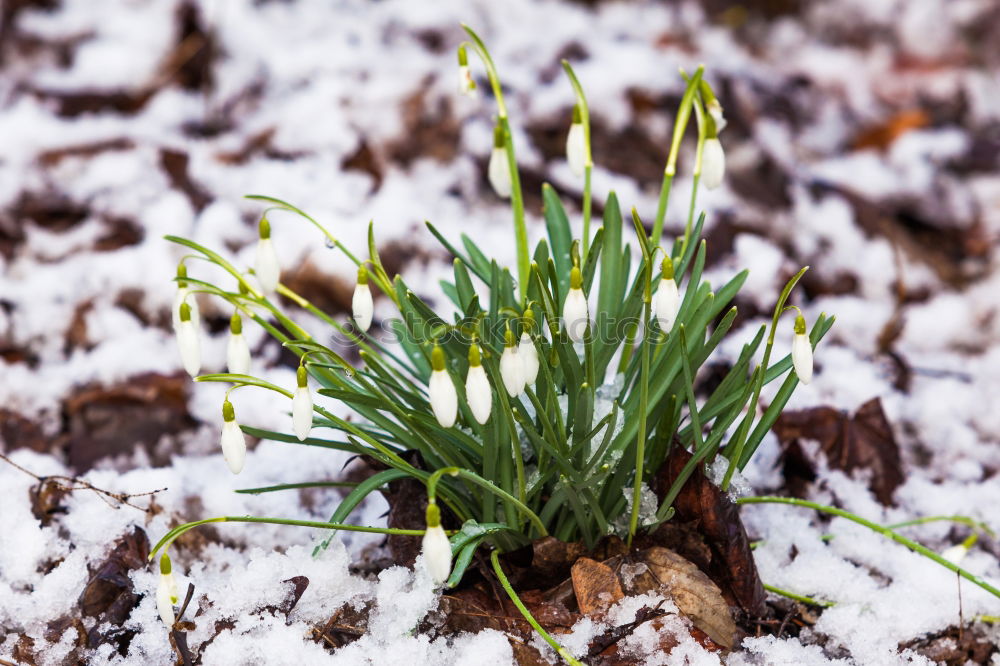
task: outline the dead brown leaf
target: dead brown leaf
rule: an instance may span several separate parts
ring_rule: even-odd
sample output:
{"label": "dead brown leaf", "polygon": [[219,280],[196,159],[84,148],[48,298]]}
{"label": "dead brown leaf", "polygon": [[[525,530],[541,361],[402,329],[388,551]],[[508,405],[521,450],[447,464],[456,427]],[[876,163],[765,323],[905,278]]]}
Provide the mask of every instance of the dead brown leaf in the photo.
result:
{"label": "dead brown leaf", "polygon": [[657,591],[672,598],[682,614],[690,618],[695,627],[702,630],[716,643],[732,650],[737,633],[737,629],[728,606],[719,587],[695,565],[674,552],[662,547],[654,546],[636,554],[635,559],[646,565],[647,570],[633,577],[629,590],[629,594],[641,594],[651,591]]}
{"label": "dead brown leaf", "polygon": [[580,612],[587,615],[596,615],[603,614],[615,603],[622,599],[624,595],[617,574],[609,565],[586,557],[580,557],[572,567],[571,572],[573,586]]}
{"label": "dead brown leaf", "polygon": [[854,415],[831,407],[820,407],[803,410],[785,411],[776,422],[773,429],[784,450],[783,461],[786,471],[786,481],[795,482],[787,476],[789,470],[800,469],[800,474],[815,477],[815,461],[809,460],[799,440],[817,440],[831,467],[849,473],[865,471],[870,473],[868,485],[878,500],[887,506],[892,504],[893,492],[904,481],[899,448],[878,398],[874,398],[861,406]]}
{"label": "dead brown leaf", "polygon": [[135,590],[129,575],[130,571],[146,566],[150,545],[145,532],[136,526],[132,531],[121,538],[106,559],[97,566],[79,598],[79,604],[83,615],[102,619],[117,626],[122,624],[137,604],[142,595]]}
{"label": "dead brown leaf", "polygon": [[[682,487],[673,504],[676,520],[681,523],[696,523],[706,545],[712,553],[709,569],[705,572],[722,590],[727,599],[744,610],[750,617],[760,617],[766,613],[765,596],[744,526],[740,518],[738,507],[714,484],[705,477],[698,465]],[[653,479],[653,491],[662,500],[692,456],[676,441],[670,453]]]}

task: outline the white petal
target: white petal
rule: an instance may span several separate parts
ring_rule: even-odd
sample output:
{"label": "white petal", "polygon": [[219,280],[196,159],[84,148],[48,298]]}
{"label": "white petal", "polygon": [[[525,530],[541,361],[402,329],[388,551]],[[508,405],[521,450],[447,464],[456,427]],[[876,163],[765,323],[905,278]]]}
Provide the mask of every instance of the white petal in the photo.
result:
{"label": "white petal", "polygon": [[575,176],[580,177],[584,174],[586,155],[585,135],[582,123],[572,123],[567,136],[566,147],[567,160],[572,171]]}
{"label": "white petal", "polygon": [[511,194],[511,179],[508,161],[506,151],[503,147],[494,147],[491,153],[488,165],[488,179],[497,195],[503,198],[509,198]]}
{"label": "white petal", "polygon": [[565,329],[571,340],[578,343],[583,340],[589,321],[588,307],[586,297],[581,289],[570,289],[567,295],[563,312],[563,321]]}
{"label": "white petal", "polygon": [[950,547],[941,552],[941,557],[957,566],[962,561],[970,549],[963,544],[958,544]]}
{"label": "white petal", "polygon": [[529,386],[534,384],[539,370],[539,360],[536,348],[530,337],[526,333],[522,333],[519,343],[518,352],[518,356],[521,360],[524,383]]}
{"label": "white petal", "polygon": [[172,628],[175,622],[175,616],[171,599],[171,586],[165,575],[161,575],[157,589],[156,598],[157,607],[160,618],[168,628]]}
{"label": "white petal", "polygon": [[435,417],[441,426],[447,428],[453,426],[457,417],[457,393],[450,377],[445,370],[437,370],[432,372],[429,382],[429,396],[432,409]]}
{"label": "white petal", "polygon": [[245,338],[242,334],[234,334],[230,333],[227,346],[227,367],[229,372],[233,374],[249,374],[251,359],[250,351]]}
{"label": "white petal", "polygon": [[422,553],[425,567],[436,585],[440,585],[446,582],[451,572],[451,548],[449,540],[441,525],[434,527],[428,527],[422,539]]}
{"label": "white petal", "polygon": [[707,110],[713,119],[716,125],[716,132],[717,134],[723,131],[728,124],[724,116],[723,109],[721,105],[716,101],[708,105],[707,106]]}
{"label": "white petal", "polygon": [[483,366],[473,366],[469,368],[466,380],[466,397],[470,408],[478,423],[485,424],[489,418],[493,400],[491,387]]}
{"label": "white petal", "polygon": [[280,276],[280,269],[278,259],[272,242],[270,238],[258,239],[258,244],[256,249],[255,272],[258,281],[263,291],[267,294],[273,293],[277,287]]}
{"label": "white petal", "polygon": [[523,392],[525,384],[523,370],[521,360],[518,355],[516,347],[506,347],[501,355],[500,364],[500,371],[504,386],[509,396],[514,397],[519,395]]}
{"label": "white petal", "polygon": [[181,321],[176,331],[176,336],[183,365],[186,371],[193,377],[199,374],[200,366],[200,342],[198,332],[192,320]]}
{"label": "white petal", "polygon": [[362,331],[367,331],[371,325],[373,314],[373,299],[369,284],[359,284],[355,285],[352,301],[352,306],[353,316],[358,327]]}
{"label": "white petal", "polygon": [[670,332],[675,322],[681,302],[677,285],[673,279],[661,279],[659,284],[654,302],[654,310],[660,329],[664,332]]}
{"label": "white petal", "polygon": [[242,470],[244,466],[246,453],[246,444],[245,437],[239,426],[235,420],[231,421],[224,421],[222,429],[221,442],[221,446],[225,460],[232,473],[239,474]]}
{"label": "white petal", "polygon": [[292,414],[294,432],[297,438],[302,441],[308,437],[312,427],[313,421],[313,404],[308,387],[297,387],[293,397]]}
{"label": "white petal", "polygon": [[714,138],[705,140],[703,150],[701,179],[707,189],[715,189],[722,183],[725,171],[725,157],[723,149],[718,138]]}
{"label": "white petal", "polygon": [[173,325],[175,330],[179,327],[180,321],[179,309],[181,304],[186,302],[190,309],[190,319],[194,324],[196,328],[200,328],[200,313],[197,300],[194,294],[190,294],[190,288],[178,288],[175,297],[172,313]]}
{"label": "white petal", "polygon": [[813,359],[812,348],[807,335],[803,334],[795,334],[792,344],[792,355],[793,367],[800,381],[804,384],[809,384],[812,378],[813,370]]}
{"label": "white petal", "polygon": [[477,89],[474,83],[469,65],[459,66],[458,76],[459,78],[459,92],[467,97],[474,98],[477,94]]}

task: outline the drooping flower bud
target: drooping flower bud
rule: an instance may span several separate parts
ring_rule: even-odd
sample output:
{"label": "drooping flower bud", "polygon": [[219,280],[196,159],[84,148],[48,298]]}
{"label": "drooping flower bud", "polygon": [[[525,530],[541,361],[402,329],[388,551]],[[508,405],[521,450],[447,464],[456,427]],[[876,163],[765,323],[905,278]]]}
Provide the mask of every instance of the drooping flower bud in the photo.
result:
{"label": "drooping flower bud", "polygon": [[665,257],[661,265],[662,276],[656,294],[654,304],[654,311],[660,329],[665,333],[669,333],[673,328],[681,303],[678,287],[674,279],[673,263],[670,257]]}
{"label": "drooping flower bud", "polygon": [[242,330],[242,318],[237,310],[232,316],[230,322],[230,334],[227,346],[227,367],[229,372],[233,374],[249,374],[251,359],[250,351]]}
{"label": "drooping flower bud", "polygon": [[516,397],[524,392],[525,380],[521,360],[518,355],[518,346],[512,331],[508,328],[506,332],[506,344],[500,359],[500,370],[505,389],[510,397]]}
{"label": "drooping flower bud", "polygon": [[446,362],[444,352],[439,345],[435,345],[432,351],[431,359],[432,363],[432,371],[428,388],[431,407],[437,421],[443,428],[448,428],[454,425],[457,417],[457,393],[451,378],[446,369]]}
{"label": "drooping flower bud", "polygon": [[539,357],[530,333],[534,327],[534,312],[530,308],[525,311],[522,323],[522,332],[519,343],[518,352],[518,356],[521,361],[523,378],[525,386],[531,386],[535,383],[539,369]]}
{"label": "drooping flower bud", "polygon": [[447,581],[451,571],[451,558],[452,554],[450,542],[440,523],[440,510],[435,502],[430,502],[426,511],[426,520],[427,526],[422,541],[422,553],[425,566],[433,582],[439,586]]}
{"label": "drooping flower bud", "polygon": [[580,343],[583,339],[590,322],[587,300],[582,288],[582,275],[578,267],[574,266],[571,270],[570,283],[570,289],[567,294],[563,310],[563,323],[566,331],[571,340]]}
{"label": "drooping flower bud", "polygon": [[488,164],[488,179],[496,194],[502,198],[507,198],[511,196],[512,185],[509,164],[504,139],[504,131],[501,125],[497,124],[494,130],[494,138],[493,147]]}
{"label": "drooping flower bud", "polygon": [[172,629],[176,619],[173,607],[177,602],[178,598],[176,582],[172,573],[170,558],[165,552],[160,558],[160,576],[157,588],[156,598],[157,608],[160,618],[168,628]]}
{"label": "drooping flower bud", "polygon": [[469,367],[465,385],[467,401],[476,421],[481,424],[485,424],[489,418],[491,412],[493,396],[490,384],[484,369],[481,364],[481,353],[477,344],[471,344],[469,351]]}
{"label": "drooping flower bud", "polygon": [[369,278],[367,268],[363,265],[358,267],[357,282],[354,291],[352,301],[352,308],[354,320],[359,330],[363,332],[368,330],[371,325],[373,314],[373,299],[370,287],[368,283]]}
{"label": "drooping flower bud", "polygon": [[713,98],[706,103],[706,110],[711,117],[715,125],[716,135],[720,132],[728,125],[723,113],[723,108],[716,98]]}
{"label": "drooping flower bud", "polygon": [[246,454],[246,443],[244,434],[235,419],[234,407],[228,399],[224,401],[222,411],[224,420],[221,437],[221,446],[225,460],[232,473],[239,474],[244,466]]}
{"label": "drooping flower bud", "polygon": [[280,276],[280,268],[276,252],[272,243],[270,225],[266,217],[263,217],[259,224],[259,238],[256,250],[255,271],[258,281],[265,294],[271,294],[276,290]]}
{"label": "drooping flower bud", "polygon": [[179,323],[175,333],[183,365],[186,371],[193,377],[198,375],[200,368],[200,343],[199,334],[192,319],[190,305],[184,301],[179,308]]}
{"label": "drooping flower bud", "polygon": [[803,315],[798,315],[795,320],[791,354],[794,369],[800,381],[804,384],[809,384],[812,378],[813,370],[813,350],[806,331],[806,325]]}
{"label": "drooping flower bud", "polygon": [[573,109],[573,114],[572,123],[567,135],[566,146],[566,150],[567,160],[573,174],[578,177],[583,176],[586,164],[586,138],[579,105],[575,105]]}
{"label": "drooping flower bud", "polygon": [[292,413],[293,429],[296,436],[300,441],[304,441],[309,435],[313,424],[313,404],[308,385],[308,373],[303,364],[297,370],[297,387],[293,395]]}
{"label": "drooping flower bud", "polygon": [[706,138],[703,148],[701,179],[707,189],[714,189],[720,186],[723,180],[725,171],[725,157],[723,149],[718,137]]}
{"label": "drooping flower bud", "polygon": [[466,48],[463,44],[458,47],[459,76],[458,87],[461,94],[470,97],[475,97],[477,94],[476,84],[472,76],[468,63]]}
{"label": "drooping flower bud", "polygon": [[190,317],[196,329],[200,329],[200,315],[198,303],[187,281],[187,272],[185,264],[182,260],[178,265],[177,270],[177,283],[178,287],[175,295],[172,313],[172,321],[175,331],[179,326],[180,322],[179,309],[181,304],[186,302],[190,308]]}

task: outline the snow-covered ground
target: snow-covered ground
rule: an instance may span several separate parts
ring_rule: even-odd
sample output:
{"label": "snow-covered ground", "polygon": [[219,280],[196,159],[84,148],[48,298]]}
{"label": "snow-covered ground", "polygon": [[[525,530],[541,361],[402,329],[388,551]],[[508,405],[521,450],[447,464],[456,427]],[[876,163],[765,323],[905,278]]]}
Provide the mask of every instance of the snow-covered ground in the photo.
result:
{"label": "snow-covered ground", "polygon": [[[458,97],[455,55],[463,21],[481,31],[501,72],[527,187],[531,234],[541,236],[539,184],[544,178],[572,200],[582,189],[559,154],[573,97],[558,60],[570,58],[587,92],[595,124],[595,201],[613,190],[646,218],[653,217],[672,115],[683,84],[675,70],[704,64],[726,110],[727,181],[697,201],[706,210],[713,282],[750,267],[732,352],[763,320],[784,280],[808,263],[814,276],[796,300],[811,321],[823,310],[838,321],[817,352],[817,377],[795,394],[790,409],[827,405],[850,411],[878,396],[901,448],[905,479],[886,508],[869,492],[867,481],[821,464],[808,496],[886,524],[931,515],[962,514],[1000,529],[1000,415],[992,400],[1000,390],[1000,279],[993,250],[1000,233],[1000,7],[988,0],[772,3],[533,2],[269,2],[152,0],[62,0],[4,5],[0,38],[0,436],[10,459],[38,476],[83,472],[89,484],[118,494],[164,490],[117,508],[93,491],[77,490],[61,499],[62,510],[43,526],[32,512],[32,475],[0,463],[0,660],[42,663],[171,663],[174,653],[155,609],[153,568],[132,570],[120,589],[145,595],[118,628],[105,611],[80,617],[81,596],[115,543],[138,526],[154,541],[178,522],[228,513],[328,519],[337,491],[238,496],[233,489],[338,477],[347,456],[264,441],[251,452],[241,476],[229,475],[216,447],[223,387],[181,382],[188,395],[170,408],[170,377],[182,370],[168,322],[179,249],[162,240],[164,233],[188,236],[249,266],[261,207],[241,197],[254,192],[289,200],[321,221],[346,245],[362,253],[369,219],[411,283],[433,297],[450,264],[421,224],[428,219],[450,237],[466,231],[502,259],[513,259],[509,212],[489,189],[483,173],[491,139],[492,100]],[[435,601],[425,580],[396,567],[367,578],[347,568],[379,539],[346,537],[316,560],[310,554],[317,535],[296,527],[222,525],[175,554],[175,569],[195,585],[200,612],[188,640],[205,664],[501,664],[514,659],[506,639],[492,630],[451,642],[408,633]],[[690,642],[645,664],[934,663],[905,644],[961,624],[996,644],[1000,631],[977,616],[1000,616],[999,601],[942,568],[871,532],[797,508],[761,505],[742,510],[765,583],[837,603],[796,636],[747,638],[742,651],[720,658]],[[270,215],[280,261],[306,285],[342,295],[354,273],[308,224],[275,212]],[[368,635],[333,653],[310,637],[340,605],[375,602]],[[287,430],[289,407],[266,392],[243,388],[232,396],[242,423]],[[758,495],[783,488],[778,441],[769,436],[746,476]],[[201,310],[215,332],[203,341],[204,371],[223,370],[227,311],[205,299]],[[291,388],[295,374],[258,330],[250,333],[256,373]],[[984,535],[962,565],[998,584],[1000,546]],[[964,540],[969,530],[938,522],[903,530],[938,551]],[[676,231],[687,208],[691,179],[684,173],[675,184],[668,225]],[[278,612],[296,575],[310,583],[290,613]],[[386,505],[373,499],[352,519],[376,525]],[[93,462],[100,445],[111,457]]]}

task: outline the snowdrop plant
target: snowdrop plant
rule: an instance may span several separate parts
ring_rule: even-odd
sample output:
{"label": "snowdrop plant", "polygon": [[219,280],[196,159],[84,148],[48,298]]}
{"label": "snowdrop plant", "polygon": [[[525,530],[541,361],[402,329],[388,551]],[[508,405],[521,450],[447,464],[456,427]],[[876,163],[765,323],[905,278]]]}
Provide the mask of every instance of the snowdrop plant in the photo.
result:
{"label": "snowdrop plant", "polygon": [[175,622],[174,606],[178,600],[178,595],[176,582],[172,572],[171,560],[165,552],[160,559],[160,573],[156,595],[157,610],[161,619],[168,628],[172,628]]}
{"label": "snowdrop plant", "polygon": [[[531,250],[509,116],[495,64],[480,38],[468,27],[469,40],[459,51],[460,80],[469,80],[467,49],[483,62],[496,105],[496,121],[487,177],[497,194],[510,200],[517,265],[508,269],[466,235],[454,242],[428,223],[428,230],[454,258],[452,277],[440,284],[451,306],[437,311],[398,276],[386,273],[370,224],[365,258],[361,258],[304,211],[284,201],[256,194],[248,198],[265,204],[254,270],[259,290],[238,267],[217,252],[186,238],[167,237],[225,270],[237,282],[236,290],[184,276],[199,291],[228,302],[301,359],[295,392],[245,373],[208,374],[196,379],[263,388],[293,399],[293,434],[237,425],[228,397],[223,408],[223,453],[234,474],[242,469],[246,448],[243,433],[284,443],[325,447],[364,457],[378,469],[346,495],[327,523],[277,517],[224,516],[188,523],[170,531],[153,550],[167,548],[180,533],[207,522],[264,522],[424,536],[424,559],[435,581],[457,585],[477,548],[492,547],[496,574],[509,589],[496,555],[545,535],[592,544],[616,530],[627,540],[670,519],[672,501],[694,470],[724,457],[723,489],[746,466],[805,373],[800,350],[771,362],[779,319],[793,307],[786,304],[805,267],[789,280],[777,298],[772,318],[747,340],[717,387],[703,396],[695,388],[699,372],[730,333],[737,311],[731,304],[747,277],[744,270],[715,288],[705,278],[706,246],[701,234],[705,216],[695,217],[696,177],[686,221],[674,240],[663,239],[669,196],[692,115],[697,119],[694,174],[703,173],[707,186],[722,178],[722,167],[703,165],[710,140],[718,142],[717,104],[700,67],[688,78],[675,119],[656,213],[649,228],[634,208],[624,216],[615,193],[608,195],[598,229],[591,233],[591,156],[589,112],[583,90],[569,62],[563,64],[574,94],[574,123],[566,153],[575,169],[583,159],[583,201],[579,226],[551,186],[542,187],[545,235]],[[351,326],[346,318],[324,311],[281,282],[268,219],[276,210],[299,217],[313,225],[358,271]],[[349,519],[366,496],[403,477],[427,484],[429,506],[425,530],[350,525]],[[639,515],[645,486],[675,446],[691,452],[690,461],[653,513]],[[369,281],[399,313],[372,332]],[[803,321],[795,349],[815,346],[834,322],[821,314],[808,332]],[[355,350],[362,361],[355,368],[330,341],[333,332]],[[296,321],[296,312],[307,312],[325,328],[311,331]],[[345,404],[355,415],[345,419],[323,405],[326,401]],[[765,409],[759,409],[762,387],[779,384]],[[306,381],[319,386],[313,400]]]}

